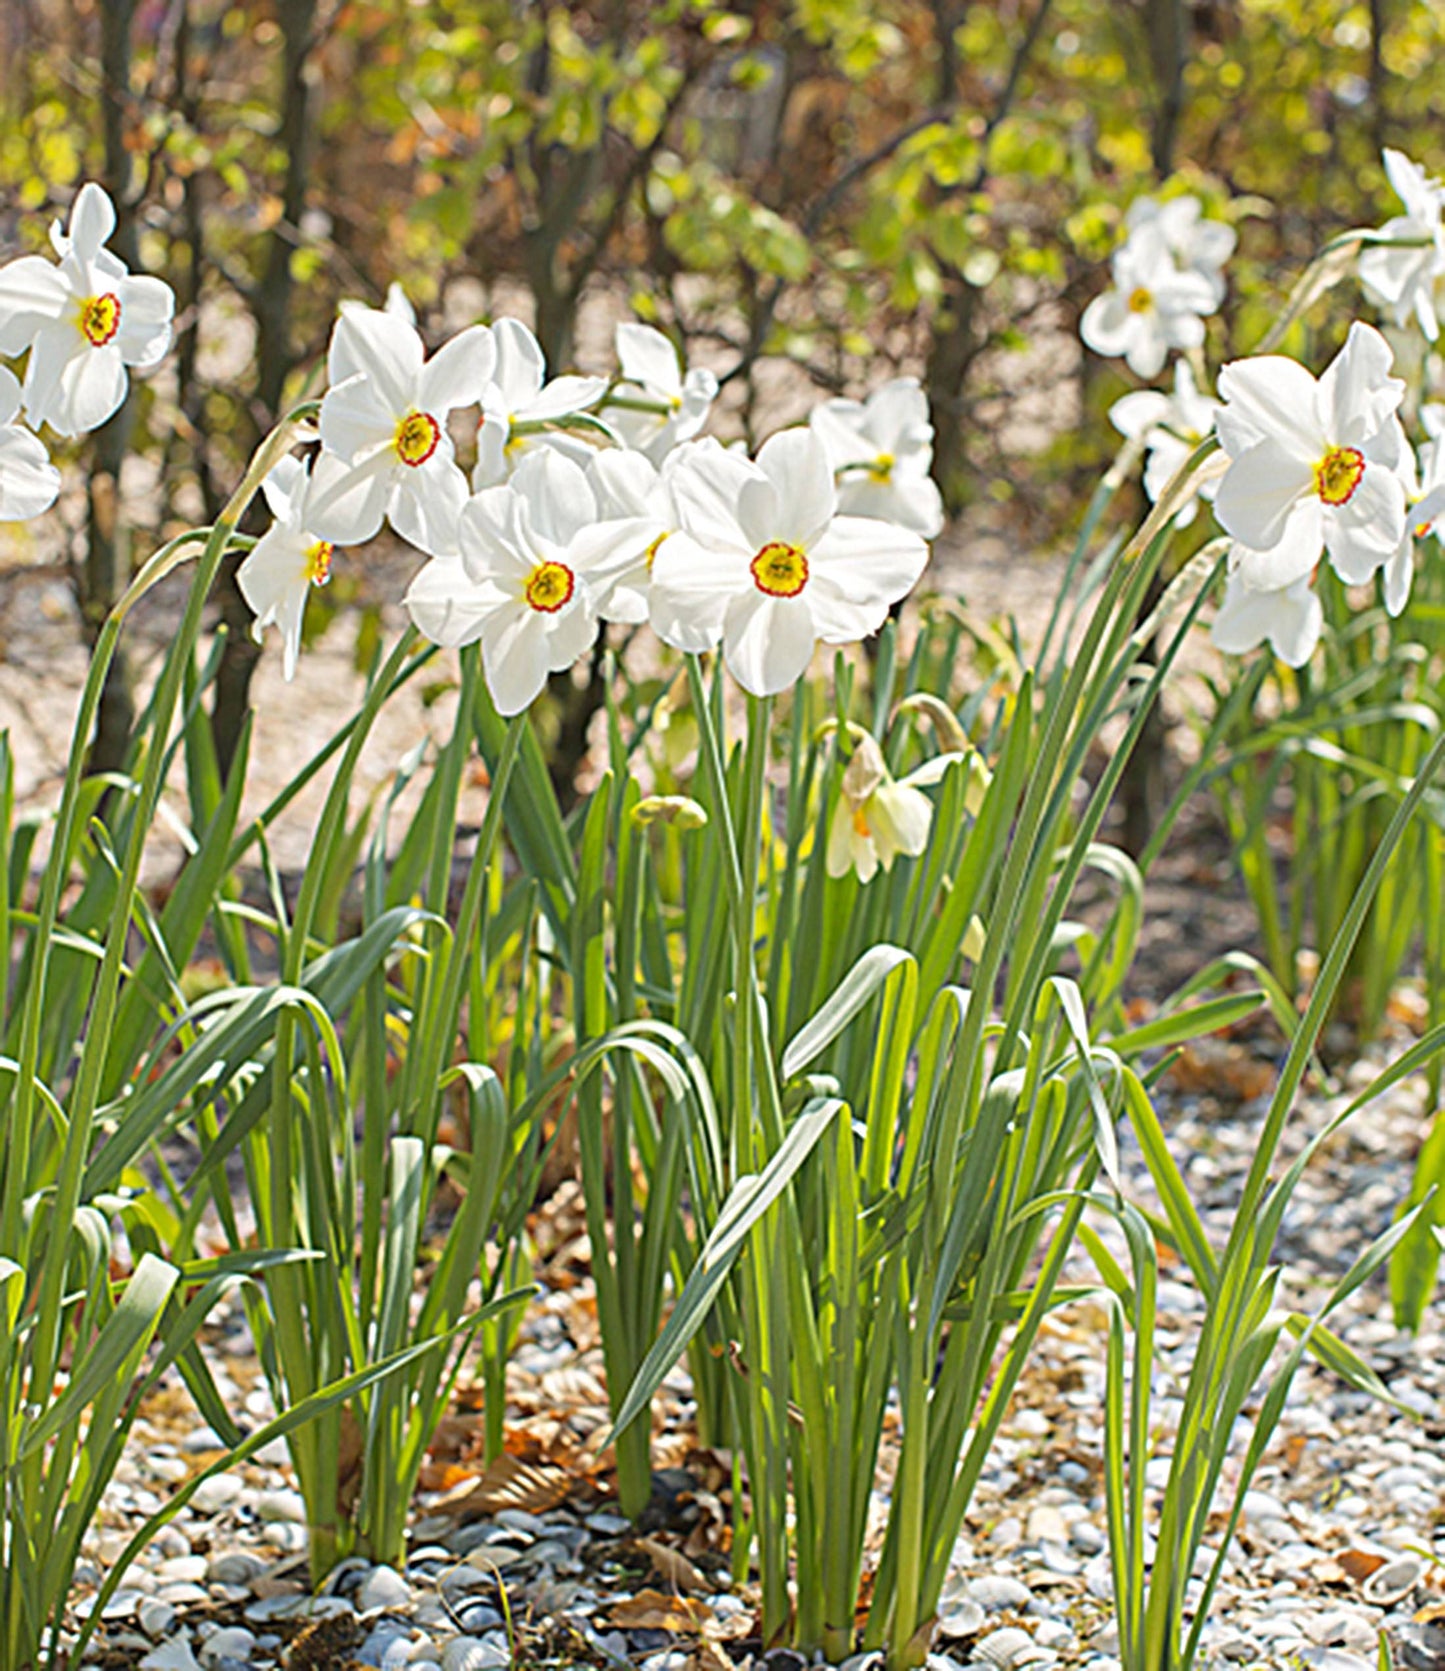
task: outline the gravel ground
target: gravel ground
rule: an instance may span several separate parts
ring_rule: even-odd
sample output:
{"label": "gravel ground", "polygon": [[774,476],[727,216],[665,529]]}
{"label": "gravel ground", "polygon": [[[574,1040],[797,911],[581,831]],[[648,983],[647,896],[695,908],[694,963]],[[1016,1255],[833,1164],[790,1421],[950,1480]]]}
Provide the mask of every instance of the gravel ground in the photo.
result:
{"label": "gravel ground", "polygon": [[[575,1187],[566,1185],[548,1209],[554,1247],[510,1377],[509,1460],[487,1472],[465,1460],[474,1417],[464,1403],[435,1454],[417,1511],[405,1570],[346,1562],[317,1597],[306,1588],[304,1509],[280,1453],[204,1484],[190,1508],[151,1546],[111,1605],[96,1649],[113,1665],[212,1671],[273,1666],[438,1666],[447,1671],[518,1665],[638,1666],[641,1671],[722,1671],[733,1665],[795,1671],[797,1656],[757,1653],[752,1591],[732,1589],[718,1541],[728,1469],[692,1442],[686,1373],[675,1371],[659,1399],[659,1485],[645,1534],[616,1516],[598,1439],[606,1424],[589,1281],[568,1274],[567,1220],[576,1221]],[[1445,1669],[1445,1308],[1434,1304],[1415,1338],[1395,1332],[1378,1279],[1338,1317],[1339,1333],[1377,1369],[1406,1415],[1357,1393],[1312,1364],[1298,1375],[1281,1428],[1254,1481],[1205,1640],[1208,1665],[1370,1671],[1384,1630],[1401,1667]],[[930,1671],[1048,1665],[1117,1671],[1100,1469],[1104,1311],[1081,1302],[1051,1319],[979,1486],[944,1598]],[[1307,1309],[1395,1213],[1428,1115],[1423,1082],[1408,1080],[1366,1106],[1327,1146],[1300,1186],[1277,1250],[1292,1301]],[[1263,1035],[1246,1042],[1205,1041],[1161,1099],[1173,1146],[1211,1237],[1222,1244],[1256,1138],[1275,1052]],[[78,1609],[135,1520],[214,1453],[216,1442],[177,1390],[149,1411],[111,1492],[77,1596]],[[1203,1302],[1178,1267],[1161,1281],[1154,1458],[1147,1478],[1156,1506]],[[209,1348],[233,1407],[258,1420],[269,1412],[239,1311],[219,1321]],[[1281,1164],[1407,1042],[1409,1030],[1397,1019],[1396,1038],[1300,1103]],[[1125,1185],[1137,1200],[1153,1201],[1147,1173],[1124,1132]],[[1091,1280],[1081,1255],[1064,1280]]]}

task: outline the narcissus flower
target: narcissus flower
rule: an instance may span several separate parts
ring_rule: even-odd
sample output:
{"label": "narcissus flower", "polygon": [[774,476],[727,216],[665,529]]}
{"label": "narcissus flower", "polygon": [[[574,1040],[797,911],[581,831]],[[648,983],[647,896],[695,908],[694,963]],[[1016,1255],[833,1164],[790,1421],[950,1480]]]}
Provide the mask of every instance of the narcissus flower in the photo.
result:
{"label": "narcissus flower", "polygon": [[[1143,485],[1150,502],[1157,502],[1172,479],[1214,427],[1215,402],[1199,392],[1187,360],[1179,359],[1175,365],[1175,384],[1173,396],[1154,390],[1138,390],[1124,396],[1111,407],[1108,418],[1117,430],[1129,439],[1142,438],[1146,451]],[[1175,526],[1183,528],[1193,521],[1198,507],[1192,498],[1175,517]],[[1205,499],[1213,499],[1218,483],[1212,480],[1199,489]]]}
{"label": "narcissus flower", "polygon": [[[545,356],[534,334],[518,320],[503,317],[492,326],[497,356],[492,376],[481,397],[483,420],[478,436],[478,453],[472,484],[477,490],[503,482],[525,452],[541,446],[556,446],[573,438],[557,435],[517,435],[517,425],[560,421],[574,417],[596,403],[607,389],[606,378],[565,375],[547,381]],[[573,448],[561,447],[578,464],[586,461],[585,443],[574,442]]]}
{"label": "narcissus flower", "polygon": [[104,245],[115,229],[114,204],[100,187],[90,182],[77,193],[66,232],[51,231],[58,264],[39,256],[23,256],[0,269],[0,355],[13,356],[29,349],[23,393],[27,421],[36,428],[46,422],[60,435],[71,436],[98,428],[123,404],[128,388],[128,367],[142,372],[158,364],[170,345],[174,297],[169,285],[153,277],[132,274]]}
{"label": "narcissus flower", "polygon": [[1356,322],[1345,345],[1318,381],[1296,361],[1274,355],[1231,363],[1222,370],[1218,384],[1224,403],[1216,417],[1217,434],[1231,461],[1219,484],[1214,510],[1221,525],[1245,548],[1238,563],[1243,581],[1258,590],[1281,590],[1309,577],[1324,551],[1346,583],[1363,584],[1396,554],[1406,527],[1405,441],[1395,416],[1405,385],[1389,375],[1392,353],[1376,330]]}
{"label": "narcissus flower", "polygon": [[661,473],[643,453],[618,449],[596,450],[588,463],[588,478],[595,494],[601,523],[579,535],[576,545],[578,556],[586,561],[593,549],[605,550],[614,566],[606,574],[593,568],[599,615],[605,620],[633,624],[649,620],[653,558],[665,539],[680,528],[680,519],[667,481],[675,462],[686,454],[675,450],[665,462],[668,468]]}
{"label": "narcissus flower", "polygon": [[1220,220],[1205,218],[1200,200],[1192,195],[1175,198],[1162,202],[1145,195],[1133,201],[1126,216],[1126,227],[1131,237],[1148,226],[1159,236],[1178,267],[1198,274],[1210,284],[1217,305],[1222,302],[1227,288],[1222,270],[1236,248],[1237,235],[1233,227]]}
{"label": "narcissus flower", "polygon": [[839,510],[847,514],[890,521],[932,540],[943,529],[944,516],[940,491],[930,475],[933,435],[926,396],[914,378],[900,378],[885,383],[864,402],[834,398],[814,408],[809,419],[811,429],[822,440],[837,479]]}
{"label": "narcissus flower", "polygon": [[718,392],[717,378],[709,369],[693,367],[685,371],[676,348],[662,332],[638,323],[618,323],[614,336],[622,383],[617,393],[624,401],[633,394],[667,409],[666,415],[608,404],[606,422],[630,447],[642,451],[656,464],[679,443],[699,434]]}
{"label": "narcissus flower", "polygon": [[1112,258],[1113,288],[1091,301],[1080,322],[1080,333],[1086,345],[1099,355],[1124,357],[1131,369],[1143,378],[1153,378],[1161,370],[1171,350],[1190,350],[1204,344],[1204,317],[1216,311],[1217,299],[1212,283],[1198,272],[1178,269],[1157,226],[1147,224],[1138,228]]}
{"label": "narcissus flower", "polygon": [[456,464],[446,426],[450,411],[478,402],[496,363],[489,328],[476,325],[455,336],[427,361],[420,334],[397,313],[352,306],[344,310],[333,331],[328,366],[331,386],[322,403],[319,422],[323,451],[314,468],[308,511],[315,534],[336,544],[359,544],[375,536],[386,517],[401,536],[432,556],[455,550],[457,520],[468,493],[465,476]]}
{"label": "narcissus flower", "polygon": [[42,441],[16,421],[21,405],[20,383],[8,369],[0,367],[0,521],[22,521],[40,515],[54,503],[60,487],[60,473],[51,462]]}
{"label": "narcissus flower", "polygon": [[1323,611],[1306,575],[1279,589],[1250,586],[1245,577],[1248,552],[1235,549],[1226,579],[1225,594],[1211,629],[1212,640],[1218,649],[1233,654],[1244,654],[1268,641],[1277,656],[1289,666],[1300,668],[1308,661],[1320,637],[1323,625]]}
{"label": "narcissus flower", "polygon": [[1413,315],[1427,339],[1434,343],[1439,333],[1434,294],[1437,281],[1445,274],[1445,224],[1441,224],[1445,200],[1445,187],[1425,174],[1422,168],[1402,153],[1386,147],[1382,155],[1387,176],[1406,212],[1386,222],[1379,232],[1398,243],[1365,247],[1358,260],[1358,274],[1365,289],[1391,316],[1396,326],[1404,326]]}
{"label": "narcissus flower", "polygon": [[853,870],[862,884],[870,881],[880,867],[888,873],[899,854],[914,857],[926,850],[934,809],[921,787],[939,783],[950,766],[963,757],[952,752],[934,757],[899,781],[892,778],[878,744],[871,735],[865,735],[857,744],[842,777],[841,793],[830,822],[825,864],[829,875],[838,879]]}
{"label": "narcissus flower", "polygon": [[282,636],[284,677],[289,681],[294,675],[300,647],[305,605],[313,587],[324,586],[330,578],[333,544],[318,538],[310,527],[309,504],[312,480],[299,460],[289,456],[279,461],[261,484],[274,524],[257,542],[238,569],[236,579],[244,599],[257,617],[252,631],[259,643],[268,624],[278,625]]}
{"label": "narcissus flower", "polygon": [[525,709],[541,691],[549,674],[566,669],[591,646],[599,629],[591,569],[606,571],[615,555],[602,543],[594,543],[583,559],[575,551],[578,536],[598,523],[597,504],[584,471],[554,450],[542,450],[525,457],[507,483],[480,491],[465,504],[459,521],[459,553],[427,564],[412,584],[405,601],[419,629],[434,641],[451,647],[480,639],[487,684],[499,711],[510,716]]}
{"label": "narcissus flower", "polygon": [[912,589],[927,563],[928,547],[918,535],[890,523],[837,514],[837,495],[824,446],[810,430],[794,429],[775,435],[763,446],[755,463],[708,441],[698,442],[669,477],[682,528],[660,545],[652,565],[652,625],[666,641],[686,650],[721,638],[728,667],[744,689],[760,696],[780,693],[804,674],[818,640],[831,644],[852,643],[879,630],[890,606]]}

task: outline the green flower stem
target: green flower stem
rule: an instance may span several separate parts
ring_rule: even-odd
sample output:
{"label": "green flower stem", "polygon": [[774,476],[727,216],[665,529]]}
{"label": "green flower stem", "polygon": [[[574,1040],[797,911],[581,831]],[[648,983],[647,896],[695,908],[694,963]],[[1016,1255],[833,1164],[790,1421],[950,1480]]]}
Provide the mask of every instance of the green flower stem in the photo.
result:
{"label": "green flower stem", "polygon": [[[289,449],[302,412],[286,418],[258,448],[242,481],[205,540],[180,629],[165,662],[151,705],[152,739],[130,825],[130,831],[73,1096],[51,1218],[55,1233],[48,1238],[42,1265],[34,1337],[33,1386],[49,1389],[58,1363],[63,1325],[64,1278],[70,1255],[69,1229],[79,1203],[84,1168],[90,1152],[94,1116],[124,965],[124,954],[144,846],[160,795],[167,736],[186,668],[201,627],[203,607],[234,530],[267,474]],[[54,863],[48,869],[38,928],[42,952],[47,952],[58,916],[59,892],[70,843],[85,749],[104,677],[126,615],[143,594],[181,559],[181,541],[174,541],[146,565],[106,619],[73,739]],[[40,1022],[45,1000],[44,959],[38,956],[24,1026],[15,1128],[17,1140],[28,1130],[38,1055]],[[12,1151],[18,1161],[27,1151],[17,1147]]]}

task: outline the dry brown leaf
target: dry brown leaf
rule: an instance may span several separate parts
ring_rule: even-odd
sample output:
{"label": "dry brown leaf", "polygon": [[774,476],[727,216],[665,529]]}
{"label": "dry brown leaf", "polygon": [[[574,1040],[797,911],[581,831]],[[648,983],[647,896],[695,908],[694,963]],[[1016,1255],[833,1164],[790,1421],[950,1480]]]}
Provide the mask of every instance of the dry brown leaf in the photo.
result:
{"label": "dry brown leaf", "polygon": [[493,1514],[502,1509],[518,1509],[533,1513],[545,1512],[563,1502],[570,1491],[571,1479],[565,1470],[551,1465],[531,1463],[504,1453],[478,1477],[429,1506],[428,1513],[458,1517]]}
{"label": "dry brown leaf", "polygon": [[1353,1581],[1359,1584],[1385,1564],[1386,1557],[1380,1554],[1352,1549],[1338,1553],[1335,1559]]}
{"label": "dry brown leaf", "polygon": [[684,1596],[671,1596],[657,1590],[645,1589],[633,1596],[617,1603],[609,1610],[609,1623],[622,1628],[662,1630],[674,1634],[696,1635],[715,1619],[712,1610],[703,1603]]}
{"label": "dry brown leaf", "polygon": [[685,1671],[735,1671],[734,1662],[714,1641],[704,1638],[697,1645],[690,1656]]}
{"label": "dry brown leaf", "polygon": [[655,1539],[641,1537],[634,1540],[634,1548],[647,1556],[658,1576],[676,1590],[683,1592],[709,1591],[711,1587],[705,1577],[682,1552]]}

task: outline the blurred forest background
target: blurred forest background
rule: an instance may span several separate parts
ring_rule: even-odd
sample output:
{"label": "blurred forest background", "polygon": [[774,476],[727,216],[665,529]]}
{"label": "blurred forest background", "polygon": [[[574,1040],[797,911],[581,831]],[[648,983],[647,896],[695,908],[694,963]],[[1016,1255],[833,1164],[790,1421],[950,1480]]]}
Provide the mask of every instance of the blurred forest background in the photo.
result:
{"label": "blurred forest background", "polygon": [[[1381,145],[1397,145],[1437,172],[1445,161],[1445,6],[1385,0],[767,0],[728,5],[686,0],[5,0],[0,12],[0,258],[23,252],[87,177],[101,181],[120,207],[119,253],[170,280],[180,298],[175,355],[104,430],[79,445],[88,491],[62,506],[63,550],[26,551],[12,529],[0,536],[0,561],[63,564],[91,633],[126,574],[176,521],[210,520],[256,441],[315,371],[341,297],[379,300],[400,279],[427,329],[511,310],[533,319],[553,368],[607,363],[611,328],[588,331],[589,309],[655,322],[724,380],[727,425],[752,439],[794,416],[807,387],[856,392],[902,369],[924,379],[937,427],[937,474],[953,511],[988,506],[1020,554],[1058,540],[1082,485],[1116,439],[1102,416],[1127,379],[1078,347],[1076,318],[1099,288],[1128,203],[1143,191],[1191,191],[1239,227],[1242,241],[1210,355],[1250,347],[1285,283],[1331,235],[1395,212],[1378,162]],[[235,588],[217,717],[223,753],[237,735],[256,653]],[[109,695],[95,763],[119,759],[132,715],[123,666]]]}

